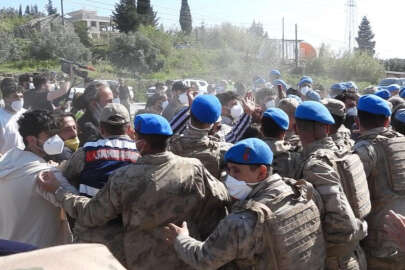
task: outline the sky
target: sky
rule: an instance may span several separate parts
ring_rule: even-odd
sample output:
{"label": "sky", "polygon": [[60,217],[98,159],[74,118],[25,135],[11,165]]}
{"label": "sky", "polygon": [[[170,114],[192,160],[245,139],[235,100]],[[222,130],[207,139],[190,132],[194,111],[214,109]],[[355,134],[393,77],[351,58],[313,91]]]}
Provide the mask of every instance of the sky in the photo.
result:
{"label": "sky", "polygon": [[[194,26],[199,26],[203,21],[206,26],[220,24],[224,22],[229,22],[238,26],[249,27],[253,21],[261,22],[271,38],[282,38],[282,18],[285,17],[285,38],[294,39],[295,24],[298,24],[298,39],[303,39],[318,49],[322,43],[327,43],[335,52],[342,52],[348,48],[345,40],[346,18],[345,13],[347,0],[227,0],[189,0]],[[405,41],[405,37],[402,33],[403,18],[403,10],[405,10],[405,1],[395,0],[357,0],[356,21],[359,25],[363,16],[367,16],[375,36],[377,56],[381,58],[405,58],[405,50],[402,45]],[[160,23],[164,25],[166,29],[179,28],[178,19],[182,0],[151,0],[153,7],[157,11]],[[63,0],[65,14],[78,9],[96,10],[101,15],[110,15],[117,0]],[[26,5],[32,5],[37,4],[40,9],[44,9],[48,0],[0,0],[0,7],[7,7],[12,6],[17,8],[21,4],[24,10]],[[60,12],[60,0],[54,0],[54,4]],[[358,27],[356,25],[356,37]]]}

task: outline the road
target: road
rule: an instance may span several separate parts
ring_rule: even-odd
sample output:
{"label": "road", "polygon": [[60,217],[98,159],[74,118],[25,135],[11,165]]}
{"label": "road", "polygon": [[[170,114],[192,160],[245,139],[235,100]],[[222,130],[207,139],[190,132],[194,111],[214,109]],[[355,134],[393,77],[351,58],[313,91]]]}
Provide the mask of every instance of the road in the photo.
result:
{"label": "road", "polygon": [[131,116],[133,116],[138,110],[146,108],[145,107],[146,103],[131,103]]}

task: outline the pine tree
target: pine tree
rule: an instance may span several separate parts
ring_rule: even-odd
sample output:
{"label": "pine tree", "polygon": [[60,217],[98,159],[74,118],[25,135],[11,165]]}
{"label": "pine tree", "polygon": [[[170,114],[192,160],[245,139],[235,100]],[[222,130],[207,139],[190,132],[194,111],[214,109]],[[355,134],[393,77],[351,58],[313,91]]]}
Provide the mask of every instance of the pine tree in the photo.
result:
{"label": "pine tree", "polygon": [[356,48],[356,50],[364,52],[366,52],[371,55],[375,55],[375,48],[376,42],[374,41],[373,40],[375,36],[372,31],[371,28],[370,23],[367,18],[368,17],[363,17],[362,21],[359,27],[358,36],[356,40],[358,44],[358,48]]}
{"label": "pine tree", "polygon": [[57,9],[54,7],[53,6],[52,0],[48,0],[48,4],[46,5],[46,9],[48,13],[48,15],[52,15],[57,13]]}
{"label": "pine tree", "polygon": [[149,0],[138,0],[137,11],[137,12],[140,17],[141,23],[144,25],[149,25],[154,26],[154,27],[158,25],[158,20],[156,16],[157,14],[153,9],[151,5],[151,1]]}
{"label": "pine tree", "polygon": [[24,15],[26,15],[27,16],[31,14],[30,12],[30,8],[29,5],[27,5],[25,11]]}
{"label": "pine tree", "polygon": [[20,3],[19,10],[19,14],[18,12],[20,18],[21,16],[22,18],[23,13],[22,15],[22,6]]}
{"label": "pine tree", "polygon": [[139,17],[137,13],[136,1],[134,0],[120,0],[120,3],[116,4],[115,9],[115,11],[113,11],[113,21],[117,24],[117,28],[120,32],[124,32],[126,33],[131,32],[135,32],[138,28],[141,22]]}
{"label": "pine tree", "polygon": [[34,12],[33,10],[34,15],[38,15],[39,13],[38,7],[35,3],[34,8]]}
{"label": "pine tree", "polygon": [[192,30],[192,18],[190,8],[188,4],[188,0],[182,0],[182,2],[180,14],[180,19],[179,19],[182,31],[186,33],[186,34],[190,34]]}

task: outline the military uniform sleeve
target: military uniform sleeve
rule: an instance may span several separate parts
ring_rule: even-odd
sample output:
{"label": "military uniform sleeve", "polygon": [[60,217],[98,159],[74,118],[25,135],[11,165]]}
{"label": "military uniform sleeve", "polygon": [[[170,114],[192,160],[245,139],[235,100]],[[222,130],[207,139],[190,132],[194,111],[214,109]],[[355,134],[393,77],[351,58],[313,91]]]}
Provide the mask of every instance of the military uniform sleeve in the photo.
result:
{"label": "military uniform sleeve", "polygon": [[313,184],[319,193],[322,199],[324,207],[324,229],[327,242],[332,242],[336,244],[346,243],[360,240],[359,232],[363,233],[359,225],[361,222],[355,218],[354,214],[350,205],[341,186],[339,176],[332,166],[329,165],[326,160],[321,160],[314,158],[309,161],[304,170],[304,178]]}
{"label": "military uniform sleeve", "polygon": [[106,185],[91,199],[83,196],[78,196],[63,189],[56,193],[56,199],[61,204],[63,209],[73,218],[83,226],[92,227],[100,226],[112,219],[116,218],[122,211],[121,197],[122,183],[126,179],[122,174],[122,170],[118,169],[110,178]]}
{"label": "military uniform sleeve", "polygon": [[372,172],[373,168],[375,168],[377,161],[377,154],[373,145],[370,143],[366,141],[360,141],[355,144],[354,149],[355,151],[359,156],[363,164],[365,172],[367,177],[369,177]]}
{"label": "military uniform sleeve", "polygon": [[79,148],[73,155],[70,159],[65,162],[61,168],[64,176],[68,179],[71,184],[77,188],[79,187],[80,179],[80,173],[83,171],[85,162],[85,153],[83,149],[84,148]]}
{"label": "military uniform sleeve", "polygon": [[190,236],[180,235],[177,238],[175,242],[175,249],[179,257],[186,263],[196,269],[208,270],[211,269],[216,269],[236,259],[241,259],[248,258],[254,253],[255,243],[254,231],[256,220],[255,214],[251,213],[244,214],[232,214],[221,221],[213,233],[204,242],[198,241]]}

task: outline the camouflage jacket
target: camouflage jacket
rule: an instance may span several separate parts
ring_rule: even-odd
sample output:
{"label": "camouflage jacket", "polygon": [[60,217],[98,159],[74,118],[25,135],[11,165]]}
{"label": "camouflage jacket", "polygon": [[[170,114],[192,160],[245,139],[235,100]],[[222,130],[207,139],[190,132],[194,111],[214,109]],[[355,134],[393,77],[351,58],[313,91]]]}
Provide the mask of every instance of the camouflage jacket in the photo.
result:
{"label": "camouflage jacket", "polygon": [[292,150],[298,152],[302,152],[303,149],[299,136],[292,132],[287,132],[285,137],[285,141],[289,143],[292,147]]}
{"label": "camouflage jacket", "polygon": [[138,159],[137,163],[116,170],[110,177],[106,185],[91,199],[73,194],[63,190],[57,192],[56,197],[66,211],[83,226],[90,227],[96,227],[116,218],[121,214],[124,228],[124,249],[127,269],[189,269],[189,267],[176,256],[174,249],[166,245],[163,227],[170,222],[178,224],[185,220],[190,224],[191,235],[198,239],[205,239],[213,230],[226,213],[226,206],[229,202],[229,197],[225,186],[211,175],[197,159],[185,158],[175,155],[169,151],[157,154],[146,155]]}
{"label": "camouflage jacket", "polygon": [[198,130],[188,126],[184,133],[180,135],[174,135],[170,142],[170,151],[178,155],[185,157],[191,157],[199,159],[209,172],[218,179],[220,178],[221,170],[221,166],[223,162],[224,156],[226,152],[232,145],[232,144],[220,141],[218,138],[208,135],[208,131]]}
{"label": "camouflage jacket", "polygon": [[274,155],[273,161],[272,165],[274,172],[282,176],[282,177],[286,177],[293,178],[295,175],[300,163],[300,157],[299,153],[293,151],[291,144],[286,141],[282,140],[278,140],[273,138],[264,138],[263,140],[268,144],[272,151]]}
{"label": "camouflage jacket", "polygon": [[354,141],[351,138],[351,133],[349,129],[348,129],[343,125],[341,125],[341,126],[337,131],[335,134],[331,135],[332,138],[339,150],[340,151],[345,151],[343,152],[350,151],[354,145]]}
{"label": "camouflage jacket", "polygon": [[[369,233],[364,243],[364,247],[368,253],[376,257],[385,257],[392,256],[398,249],[393,243],[387,240],[387,236],[384,230],[385,216],[390,209],[402,215],[405,215],[405,196],[392,190],[388,180],[394,170],[398,171],[398,169],[387,166],[385,152],[380,151],[373,145],[373,141],[377,138],[387,138],[402,137],[403,135],[388,128],[380,127],[363,132],[356,142],[354,149],[361,159],[366,173],[369,186],[370,195],[372,206],[372,210],[366,219],[369,225]],[[404,158],[401,153],[397,153],[398,158],[404,160]],[[403,257],[404,253],[400,252],[401,256]],[[397,148],[403,148],[399,146]]]}
{"label": "camouflage jacket", "polygon": [[164,117],[170,122],[177,113],[183,109],[187,107],[179,102],[177,98],[171,100],[166,108],[162,113],[163,118]]}
{"label": "camouflage jacket", "polygon": [[[264,265],[262,261],[266,253],[271,253],[265,247],[263,232],[263,228],[257,225],[257,216],[255,212],[248,210],[241,211],[238,205],[245,201],[237,201],[232,208],[232,212],[225,218],[221,221],[213,233],[203,242],[196,239],[191,236],[179,235],[175,241],[175,249],[180,258],[195,269],[207,270],[220,268],[225,269],[251,270],[256,269],[270,269],[268,264],[266,268],[260,268]],[[267,206],[274,212],[285,204],[280,203],[279,197],[290,196],[294,194],[292,187],[286,184],[283,179],[279,175],[275,174],[258,184],[245,200],[252,200],[263,203]],[[314,254],[321,262],[325,252],[323,244],[321,244],[322,248],[318,254]],[[318,239],[323,243],[322,231]]]}
{"label": "camouflage jacket", "polygon": [[323,152],[330,151],[338,151],[331,137],[326,138],[316,141],[309,145],[305,146],[302,155],[302,169],[298,171],[296,179],[304,179],[312,183],[319,193],[322,198],[325,210],[323,221],[323,225],[325,236],[328,246],[327,257],[343,257],[352,254],[354,250],[358,247],[359,241],[365,237],[367,232],[365,226],[362,221],[356,218],[345,194],[342,187],[339,174],[335,170],[329,160],[323,156]]}

